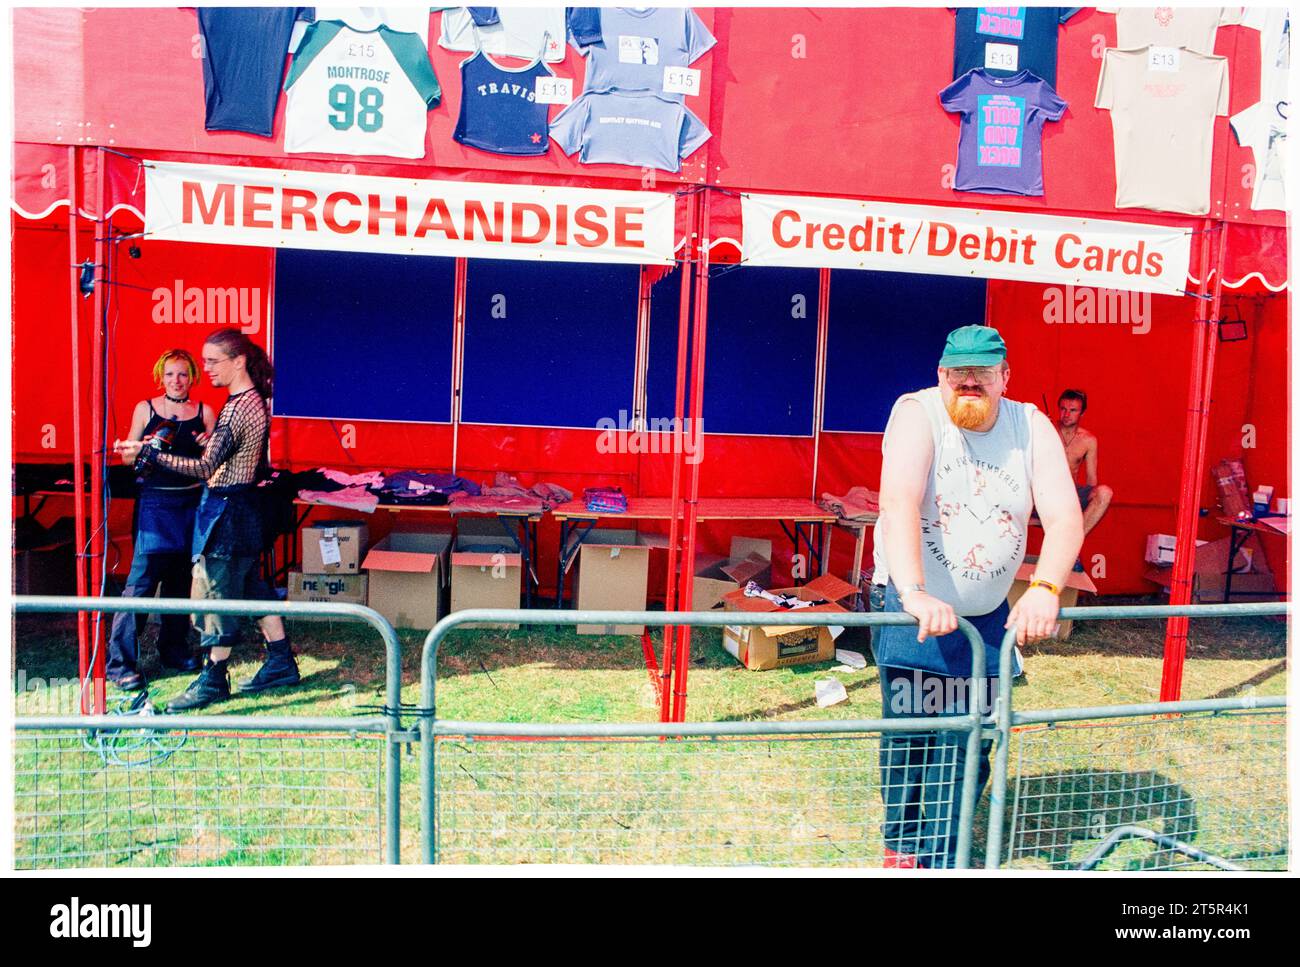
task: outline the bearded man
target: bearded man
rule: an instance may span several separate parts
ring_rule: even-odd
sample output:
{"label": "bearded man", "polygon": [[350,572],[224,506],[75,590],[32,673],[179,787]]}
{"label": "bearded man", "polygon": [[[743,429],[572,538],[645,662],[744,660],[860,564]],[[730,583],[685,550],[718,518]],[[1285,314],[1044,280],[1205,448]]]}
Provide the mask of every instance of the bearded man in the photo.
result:
{"label": "bearded man", "polygon": [[[920,625],[876,628],[873,641],[886,718],[968,715],[977,703],[987,711],[997,690],[997,677],[988,677],[986,691],[975,695],[970,641],[957,628],[958,615],[973,623],[984,641],[989,676],[997,676],[1003,631],[1014,626],[1018,645],[1052,635],[1057,624],[1060,591],[1082,543],[1082,517],[1062,443],[1052,422],[1032,405],[1004,398],[1009,380],[1006,345],[995,328],[973,324],[950,332],[937,369],[938,385],[897,399],[884,434],[879,520],[875,532],[875,584],[885,585],[883,610],[912,614]],[[955,863],[966,741],[964,732],[887,733],[880,745],[885,867],[949,867]],[[1012,610],[1005,600],[1025,555],[1028,519],[1036,507],[1045,534],[1032,584]],[[988,778],[990,742],[982,744],[976,802]]]}

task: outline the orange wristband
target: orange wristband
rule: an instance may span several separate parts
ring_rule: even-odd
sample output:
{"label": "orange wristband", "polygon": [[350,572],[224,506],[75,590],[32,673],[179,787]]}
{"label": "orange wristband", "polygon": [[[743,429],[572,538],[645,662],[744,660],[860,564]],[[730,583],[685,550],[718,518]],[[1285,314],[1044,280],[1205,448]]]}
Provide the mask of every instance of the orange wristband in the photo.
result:
{"label": "orange wristband", "polygon": [[1042,587],[1048,590],[1056,596],[1060,597],[1060,588],[1056,585],[1045,580],[1035,577],[1030,580],[1030,589],[1037,587]]}

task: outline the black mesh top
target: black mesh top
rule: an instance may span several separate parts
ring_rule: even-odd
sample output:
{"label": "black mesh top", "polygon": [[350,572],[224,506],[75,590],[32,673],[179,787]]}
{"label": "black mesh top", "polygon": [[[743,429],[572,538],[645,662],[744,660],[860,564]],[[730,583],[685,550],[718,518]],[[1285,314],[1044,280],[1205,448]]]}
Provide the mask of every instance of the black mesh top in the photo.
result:
{"label": "black mesh top", "polygon": [[153,462],[165,469],[190,477],[204,479],[212,491],[253,486],[268,467],[267,446],[269,435],[269,416],[265,402],[254,388],[229,396],[220,412],[211,436],[200,457],[186,457],[150,450]]}

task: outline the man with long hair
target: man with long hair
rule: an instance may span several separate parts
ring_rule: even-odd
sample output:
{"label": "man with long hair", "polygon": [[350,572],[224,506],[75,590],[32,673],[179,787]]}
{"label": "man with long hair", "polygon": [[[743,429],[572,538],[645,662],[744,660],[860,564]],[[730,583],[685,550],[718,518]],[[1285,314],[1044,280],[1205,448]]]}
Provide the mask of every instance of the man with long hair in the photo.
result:
{"label": "man with long hair", "polygon": [[[894,405],[885,433],[874,582],[885,586],[884,611],[909,612],[920,625],[878,627],[871,643],[880,674],[884,717],[963,715],[992,704],[1004,629],[1014,627],[1018,644],[1052,635],[1057,622],[1059,594],[1082,542],[1082,520],[1061,441],[1052,423],[1036,407],[1004,398],[1010,374],[1005,343],[993,327],[969,325],[950,332],[938,368],[938,385],[902,396]],[[880,747],[886,867],[948,867],[955,863],[966,741],[962,732],[928,732],[886,734]],[[1035,507],[1044,526],[1044,539],[1030,587],[1011,609],[1005,600],[1025,555],[1028,519]],[[987,657],[987,691],[976,693],[971,643],[958,629],[958,615],[970,621],[982,637]],[[983,743],[975,800],[988,778],[989,743]]]}
{"label": "man with long hair", "polygon": [[[206,481],[197,513],[191,550],[194,562],[192,597],[214,599],[258,598],[257,566],[265,541],[257,482],[268,473],[269,413],[267,403],[273,388],[273,369],[263,349],[233,327],[212,332],[203,345],[203,368],[214,387],[227,387],[229,394],[200,457],[185,457],[158,451],[137,441],[117,441],[115,450],[131,460],[142,451],[149,463],[184,476]],[[201,708],[231,696],[226,664],[239,637],[240,617],[208,614],[203,617],[200,645],[207,655],[199,676],[182,695],[167,706],[169,712]],[[239,687],[247,692],[299,683],[299,673],[280,618],[270,617],[261,620],[267,640],[267,657],[257,674]]]}

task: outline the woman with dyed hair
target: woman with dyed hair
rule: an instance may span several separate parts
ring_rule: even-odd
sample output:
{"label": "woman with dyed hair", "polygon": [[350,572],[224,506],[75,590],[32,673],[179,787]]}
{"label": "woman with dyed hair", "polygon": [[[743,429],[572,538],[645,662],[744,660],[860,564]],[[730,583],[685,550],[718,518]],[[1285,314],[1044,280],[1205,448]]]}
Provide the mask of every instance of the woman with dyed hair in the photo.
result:
{"label": "woman with dyed hair", "polygon": [[[190,585],[190,545],[202,487],[198,481],[165,469],[139,464],[138,491],[134,514],[132,564],[123,593],[123,597],[152,597],[161,585],[163,597],[187,597]],[[197,457],[216,420],[215,412],[190,398],[199,375],[194,358],[182,348],[164,351],[153,368],[154,382],[163,392],[135,404],[128,440],[153,442],[180,457]],[[115,616],[109,640],[107,675],[118,687],[130,691],[142,689],[146,683],[139,670],[139,638],[147,618],[145,614],[120,613]],[[161,664],[165,668],[193,672],[201,664],[190,648],[188,637],[189,620],[185,615],[162,616],[158,647]]]}
{"label": "woman with dyed hair", "polygon": [[[258,559],[266,544],[258,481],[269,475],[269,400],[273,384],[273,369],[264,350],[237,329],[221,329],[207,336],[202,353],[204,369],[214,387],[226,387],[230,393],[218,416],[214,430],[198,457],[179,456],[129,441],[117,441],[114,448],[132,460],[141,454],[147,463],[205,483],[196,516],[191,552],[193,563],[192,598],[259,600],[272,596],[257,574]],[[240,636],[240,617],[209,614],[202,616],[200,645],[207,655],[201,673],[183,694],[166,706],[169,712],[201,708],[231,696],[226,664]],[[268,651],[263,666],[252,679],[240,683],[240,691],[251,692],[299,683],[299,674],[281,617],[271,615],[260,620]]]}

